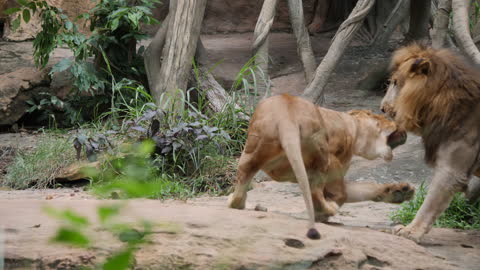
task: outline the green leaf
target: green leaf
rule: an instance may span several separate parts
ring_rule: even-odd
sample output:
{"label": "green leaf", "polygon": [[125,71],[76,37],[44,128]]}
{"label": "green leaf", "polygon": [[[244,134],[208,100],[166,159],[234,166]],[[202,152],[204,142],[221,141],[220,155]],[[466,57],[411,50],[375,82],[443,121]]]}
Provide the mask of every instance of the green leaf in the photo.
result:
{"label": "green leaf", "polygon": [[65,29],[67,30],[71,30],[73,26],[73,23],[72,22],[68,20],[68,21],[65,22]]}
{"label": "green leaf", "polygon": [[30,20],[30,10],[28,9],[24,9],[23,12],[23,18],[26,23],[28,23]]}
{"label": "green leaf", "polygon": [[99,219],[101,223],[104,223],[109,219],[114,216],[118,215],[119,212],[121,207],[118,205],[113,205],[111,206],[101,206],[97,208],[97,212]]}
{"label": "green leaf", "polygon": [[37,6],[35,2],[29,2],[27,5],[27,7],[31,9],[33,14],[34,12],[35,14],[35,12],[37,8]]}
{"label": "green leaf", "polygon": [[49,74],[51,75],[55,73],[64,71],[68,69],[72,64],[72,60],[69,59],[69,58],[65,58],[53,66]]}
{"label": "green leaf", "polygon": [[133,250],[129,248],[115,255],[108,258],[102,268],[104,270],[119,270],[128,269],[133,259]]}
{"label": "green leaf", "polygon": [[14,7],[15,8],[10,8],[4,11],[3,13],[7,15],[10,15],[17,12],[21,10],[22,9],[18,8]]}
{"label": "green leaf", "polygon": [[128,243],[137,243],[142,241],[145,236],[145,233],[132,228],[127,228],[119,233],[118,237],[120,241]]}
{"label": "green leaf", "polygon": [[83,227],[84,227],[90,224],[87,218],[83,216],[79,215],[71,210],[66,210],[60,211],[50,207],[45,207],[44,211],[51,216],[56,218],[67,222],[74,226]]}
{"label": "green leaf", "polygon": [[73,246],[82,247],[86,247],[90,244],[90,240],[82,233],[80,231],[68,228],[62,227],[57,231],[55,236],[51,239],[51,241],[59,243],[68,244]]}
{"label": "green leaf", "polygon": [[17,0],[18,3],[23,6],[27,6],[28,2],[27,0]]}
{"label": "green leaf", "polygon": [[110,27],[112,31],[115,31],[118,27],[120,22],[118,18],[117,18],[113,20]]}
{"label": "green leaf", "polygon": [[12,30],[15,31],[19,28],[21,22],[20,18],[21,20],[21,16],[19,16],[14,20],[12,22]]}

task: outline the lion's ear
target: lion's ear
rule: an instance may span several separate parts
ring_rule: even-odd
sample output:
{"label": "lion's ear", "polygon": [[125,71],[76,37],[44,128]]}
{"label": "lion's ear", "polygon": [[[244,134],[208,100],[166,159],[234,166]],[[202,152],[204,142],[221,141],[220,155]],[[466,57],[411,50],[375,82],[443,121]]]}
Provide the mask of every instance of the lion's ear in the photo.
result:
{"label": "lion's ear", "polygon": [[413,73],[419,74],[428,75],[430,71],[430,62],[426,59],[421,58],[417,58],[412,65],[410,71]]}

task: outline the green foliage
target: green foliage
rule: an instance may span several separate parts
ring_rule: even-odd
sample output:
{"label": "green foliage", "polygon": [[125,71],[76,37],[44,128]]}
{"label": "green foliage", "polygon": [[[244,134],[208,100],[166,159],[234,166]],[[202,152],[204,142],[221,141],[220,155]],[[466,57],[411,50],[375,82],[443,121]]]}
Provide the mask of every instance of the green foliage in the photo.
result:
{"label": "green foliage", "polygon": [[154,145],[152,141],[148,140],[141,143],[125,146],[117,156],[122,156],[108,159],[104,162],[100,170],[90,170],[86,172],[92,179],[92,184],[91,189],[93,193],[101,197],[108,198],[137,198],[141,197],[152,198],[159,198],[161,199],[173,197],[184,197],[188,196],[188,188],[179,181],[175,181],[166,175],[161,173],[158,168],[154,166],[151,155],[154,150]]}
{"label": "green foliage", "polygon": [[39,188],[44,188],[52,184],[55,177],[60,170],[73,163],[75,159],[74,153],[71,150],[71,144],[67,139],[61,138],[57,138],[53,136],[45,136],[37,143],[35,150],[24,150],[17,153],[11,165],[8,167],[6,175],[0,183],[2,185],[18,189],[22,189],[30,187]]}
{"label": "green foliage", "polygon": [[[457,193],[449,206],[442,215],[438,218],[434,224],[435,227],[455,228],[464,229],[480,229],[480,201],[473,203],[469,203],[461,194]],[[403,224],[409,224],[413,219],[423,203],[427,193],[427,189],[423,182],[417,190],[415,197],[411,201],[405,202],[400,206],[402,207],[392,214],[390,218],[395,222]]]}
{"label": "green foliage", "polygon": [[[129,80],[145,81],[145,74],[142,56],[144,50],[143,46],[137,51],[136,46],[138,41],[147,37],[144,32],[140,29],[140,25],[158,23],[152,16],[151,9],[160,1],[154,0],[129,1],[125,0],[102,0],[88,13],[82,14],[73,21],[59,8],[51,6],[44,0],[18,0],[20,7],[9,9],[5,12],[11,14],[18,13],[13,21],[13,29],[17,28],[22,20],[28,22],[32,14],[39,13],[41,18],[42,28],[33,41],[35,63],[41,67],[45,67],[53,50],[61,46],[67,46],[73,53],[73,59],[64,59],[53,66],[50,74],[68,70],[73,76],[75,89],[81,93],[88,93],[82,97],[90,96],[90,102],[76,103],[80,95],[73,94],[68,100],[64,101],[67,115],[70,111],[76,111],[63,119],[65,124],[74,124],[82,121],[85,116],[77,112],[82,110],[91,111],[99,108],[106,100],[101,97],[106,95],[108,103],[118,101],[111,97],[117,86],[111,84],[116,81],[123,81],[123,77]],[[81,33],[77,24],[78,20],[90,21],[92,33],[88,37]],[[52,116],[52,111],[56,111],[56,106],[36,106],[29,110],[45,110],[46,118]],[[50,103],[49,99],[39,101]],[[112,103],[110,107],[114,108],[116,104]],[[46,103],[40,105],[51,105]]]}
{"label": "green foliage", "polygon": [[[124,244],[118,250],[114,250],[111,255],[106,258],[104,262],[99,263],[94,269],[115,270],[126,269],[130,269],[134,261],[135,253],[139,246],[145,244],[149,236],[152,232],[152,224],[147,221],[141,221],[136,224],[122,223],[115,222],[115,219],[121,212],[123,205],[119,204],[114,204],[110,205],[105,205],[97,207],[97,217],[100,222],[100,229],[95,228],[96,231],[107,232],[111,233],[115,238]],[[95,244],[95,238],[88,233],[91,232],[91,222],[85,217],[71,210],[59,210],[47,207],[43,209],[47,214],[61,222],[61,226],[50,240],[52,242],[80,248],[92,248]]]}

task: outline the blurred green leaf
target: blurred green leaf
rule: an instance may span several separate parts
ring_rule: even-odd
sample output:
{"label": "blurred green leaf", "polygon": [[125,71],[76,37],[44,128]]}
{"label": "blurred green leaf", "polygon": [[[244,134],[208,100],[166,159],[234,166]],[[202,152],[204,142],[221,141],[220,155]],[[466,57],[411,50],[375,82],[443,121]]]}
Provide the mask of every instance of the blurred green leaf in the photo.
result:
{"label": "blurred green leaf", "polygon": [[108,220],[114,216],[118,215],[119,211],[120,213],[121,206],[119,205],[113,205],[109,206],[101,206],[97,208],[97,212],[99,219],[101,223],[105,223]]}
{"label": "blurred green leaf", "polygon": [[104,270],[119,270],[128,269],[133,260],[133,249],[129,248],[128,249],[108,258],[102,268]]}
{"label": "blurred green leaf", "polygon": [[17,12],[21,10],[20,8],[14,7],[15,8],[10,8],[4,11],[3,13],[7,15],[10,15]]}
{"label": "blurred green leaf", "polygon": [[90,244],[90,240],[83,234],[78,230],[73,229],[64,227],[62,227],[57,231],[55,236],[51,239],[51,241],[70,245],[80,247],[86,247]]}
{"label": "blurred green leaf", "polygon": [[84,227],[88,226],[89,222],[87,218],[76,213],[71,210],[57,210],[51,207],[45,207],[44,210],[47,214],[53,217],[68,223],[73,226]]}

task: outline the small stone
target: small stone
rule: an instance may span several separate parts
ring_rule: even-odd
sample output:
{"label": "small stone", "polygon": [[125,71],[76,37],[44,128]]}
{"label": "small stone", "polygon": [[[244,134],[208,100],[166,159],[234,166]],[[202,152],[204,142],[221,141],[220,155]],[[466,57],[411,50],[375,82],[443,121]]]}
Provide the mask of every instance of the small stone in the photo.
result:
{"label": "small stone", "polygon": [[296,239],[290,238],[285,238],[284,241],[285,245],[289,246],[289,247],[301,249],[305,247],[304,243],[301,241]]}
{"label": "small stone", "polygon": [[269,210],[267,208],[262,206],[259,204],[257,204],[254,209],[255,211],[259,211],[266,212]]}

